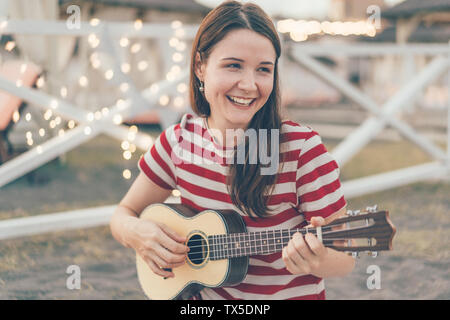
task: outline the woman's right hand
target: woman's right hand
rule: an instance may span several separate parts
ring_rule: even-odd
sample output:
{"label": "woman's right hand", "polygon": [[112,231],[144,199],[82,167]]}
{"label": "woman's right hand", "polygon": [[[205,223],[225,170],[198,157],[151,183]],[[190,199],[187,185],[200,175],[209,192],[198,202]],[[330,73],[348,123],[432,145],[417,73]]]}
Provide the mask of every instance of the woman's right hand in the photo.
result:
{"label": "woman's right hand", "polygon": [[185,244],[187,239],[179,235],[167,226],[162,223],[138,219],[128,226],[128,243],[142,258],[148,265],[154,273],[163,277],[174,277],[174,273],[170,270],[184,264],[187,253],[189,249]]}

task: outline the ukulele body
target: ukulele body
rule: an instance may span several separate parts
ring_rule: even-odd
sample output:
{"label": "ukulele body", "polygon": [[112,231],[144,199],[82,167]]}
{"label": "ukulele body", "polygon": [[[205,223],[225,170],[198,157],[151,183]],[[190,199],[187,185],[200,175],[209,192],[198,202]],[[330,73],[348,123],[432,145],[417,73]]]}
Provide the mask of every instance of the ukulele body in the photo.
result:
{"label": "ukulele body", "polygon": [[162,223],[167,225],[180,235],[188,239],[187,244],[190,248],[185,264],[172,270],[175,276],[174,278],[164,278],[153,273],[144,260],[137,253],[136,258],[138,278],[142,288],[147,297],[153,300],[180,299],[188,299],[205,287],[216,287],[236,285],[243,281],[247,273],[249,256],[217,260],[209,260],[210,249],[208,245],[207,236],[218,234],[243,233],[247,231],[243,219],[232,210],[207,210],[197,213],[182,204],[172,204],[158,203],[149,206],[142,213],[140,218]]}

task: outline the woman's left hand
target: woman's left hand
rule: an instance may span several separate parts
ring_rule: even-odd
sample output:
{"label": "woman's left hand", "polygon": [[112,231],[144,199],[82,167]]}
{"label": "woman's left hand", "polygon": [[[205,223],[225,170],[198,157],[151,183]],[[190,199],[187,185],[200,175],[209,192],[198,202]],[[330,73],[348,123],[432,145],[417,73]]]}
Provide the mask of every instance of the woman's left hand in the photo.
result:
{"label": "woman's left hand", "polygon": [[[283,248],[282,257],[288,271],[294,274],[315,274],[315,272],[319,270],[323,263],[328,252],[326,247],[318,240],[316,236],[311,233],[308,233],[303,237],[301,233],[297,232],[293,236],[286,247]],[[325,224],[325,220],[321,217],[312,217],[311,224],[307,227],[317,227]]]}

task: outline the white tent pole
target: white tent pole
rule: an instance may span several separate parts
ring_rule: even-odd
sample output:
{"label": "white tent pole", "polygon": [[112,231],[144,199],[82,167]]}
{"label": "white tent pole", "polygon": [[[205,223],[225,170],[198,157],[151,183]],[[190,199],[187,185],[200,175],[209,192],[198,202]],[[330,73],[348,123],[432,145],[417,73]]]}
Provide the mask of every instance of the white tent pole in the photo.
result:
{"label": "white tent pole", "polygon": [[[333,154],[340,165],[343,165],[349,159],[373,137],[369,134],[376,135],[387,124],[391,125],[407,138],[415,143],[425,151],[433,156],[434,158],[441,159],[445,156],[442,150],[405,124],[391,115],[396,109],[402,107],[402,103],[408,100],[415,91],[411,90],[413,88],[422,87],[431,81],[443,72],[448,66],[448,62],[446,59],[438,58],[424,70],[418,80],[412,79],[412,88],[404,88],[395,96],[395,100],[390,100],[381,108],[368,96],[329,70],[314,59],[301,53],[298,48],[294,47],[293,58],[306,68],[314,73],[358,104],[375,115],[378,119],[373,117],[368,119],[345,140],[333,150]],[[384,110],[386,106],[389,113]],[[382,125],[377,122],[383,121]]]}
{"label": "white tent pole", "polygon": [[364,195],[369,193],[373,193],[410,184],[428,179],[435,179],[447,176],[450,172],[449,168],[441,162],[432,162],[424,164],[409,167],[379,174],[365,177],[343,182],[343,192],[348,199]]}
{"label": "white tent pole", "polygon": [[423,70],[417,76],[408,82],[390,99],[380,108],[384,116],[383,118],[376,118],[372,117],[367,120],[353,132],[333,150],[333,154],[340,164],[344,164],[355,154],[384,128],[389,122],[394,126],[405,136],[437,160],[442,160],[446,158],[445,153],[426,138],[416,132],[408,126],[397,119],[397,121],[387,121],[388,117],[395,118],[395,113],[400,109],[422,88],[433,81],[449,68],[448,59],[437,57]]}

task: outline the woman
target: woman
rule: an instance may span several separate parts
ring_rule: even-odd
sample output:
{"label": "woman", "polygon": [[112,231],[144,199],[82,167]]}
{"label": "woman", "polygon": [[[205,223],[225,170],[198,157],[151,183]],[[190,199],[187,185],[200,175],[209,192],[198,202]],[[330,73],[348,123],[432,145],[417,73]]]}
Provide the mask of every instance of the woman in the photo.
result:
{"label": "woman", "polygon": [[[318,134],[309,128],[288,120],[282,121],[279,114],[280,98],[278,80],[278,60],[280,56],[280,41],[272,21],[256,4],[229,1],[223,3],[209,13],[202,21],[193,44],[191,59],[190,95],[192,109],[197,115],[186,114],[179,123],[164,130],[150,150],[139,161],[140,174],[120,203],[111,220],[112,235],[123,245],[135,249],[148,264],[152,271],[162,277],[174,277],[170,269],[183,265],[188,249],[184,244],[186,240],[165,225],[137,219],[139,214],[150,204],[164,201],[175,188],[181,192],[181,202],[198,211],[209,209],[233,209],[242,215],[249,231],[305,227],[309,222],[313,226],[321,226],[344,214],[346,205],[339,180],[339,167],[324,147]],[[327,248],[312,234],[301,235],[297,233],[280,253],[251,257],[247,276],[240,285],[229,287],[203,289],[198,297],[205,299],[325,299],[324,278],[345,275],[354,268],[354,259],[346,254]],[[270,154],[270,161],[264,156]]]}

